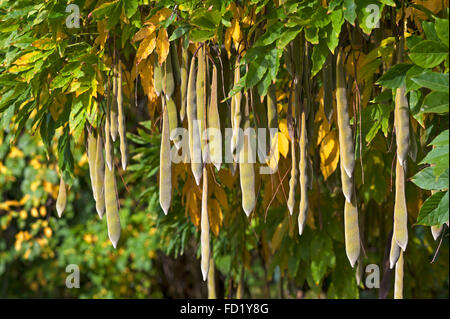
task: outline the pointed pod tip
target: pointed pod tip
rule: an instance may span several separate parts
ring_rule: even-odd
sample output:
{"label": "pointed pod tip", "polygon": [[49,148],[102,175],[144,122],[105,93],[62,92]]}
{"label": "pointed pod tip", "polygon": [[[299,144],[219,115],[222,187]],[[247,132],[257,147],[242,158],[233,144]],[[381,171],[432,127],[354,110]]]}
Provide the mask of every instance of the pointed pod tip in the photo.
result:
{"label": "pointed pod tip", "polygon": [[195,173],[194,171],[194,175],[195,181],[198,187],[200,185],[200,181],[202,176],[201,170],[200,169],[200,173]]}
{"label": "pointed pod tip", "polygon": [[115,249],[116,249],[119,238],[115,239],[117,238],[111,238],[111,236],[109,236],[110,242],[111,240],[112,245],[114,248]]}
{"label": "pointed pod tip", "polygon": [[347,203],[351,203],[351,194],[344,194],[345,199]]}
{"label": "pointed pod tip", "polygon": [[169,209],[169,205],[166,205],[160,202],[160,206],[162,209],[165,215],[167,215]]}
{"label": "pointed pod tip", "polygon": [[208,270],[210,269],[203,269],[202,267],[202,271],[201,269],[202,273],[203,281],[206,281],[208,276]]}
{"label": "pointed pod tip", "polygon": [[293,213],[293,206],[292,205],[288,205],[288,209],[291,216]]}
{"label": "pointed pod tip", "polygon": [[396,260],[395,262],[392,260],[390,260],[390,269],[393,269],[396,263]]}
{"label": "pointed pod tip", "polygon": [[349,169],[351,168],[344,167],[344,169],[346,173],[349,178],[352,178],[353,172],[353,168]]}
{"label": "pointed pod tip", "polygon": [[65,208],[63,207],[59,207],[57,204],[56,208],[58,217],[61,218]]}
{"label": "pointed pod tip", "polygon": [[407,240],[402,242],[401,242],[397,240],[396,241],[397,245],[401,248],[403,252],[406,250],[407,244]]}
{"label": "pointed pod tip", "polygon": [[356,261],[357,257],[356,259],[351,259],[353,258],[348,257],[351,267],[354,268]]}

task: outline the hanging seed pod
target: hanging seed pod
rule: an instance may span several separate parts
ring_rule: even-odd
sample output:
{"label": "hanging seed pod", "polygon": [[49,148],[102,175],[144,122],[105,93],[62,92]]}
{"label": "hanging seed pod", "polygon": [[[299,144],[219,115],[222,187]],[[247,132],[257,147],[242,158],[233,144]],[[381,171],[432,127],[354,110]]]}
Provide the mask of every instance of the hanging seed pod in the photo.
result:
{"label": "hanging seed pod", "polygon": [[404,167],[401,166],[399,160],[397,160],[396,169],[396,191],[395,195],[394,216],[394,236],[396,243],[400,246],[403,251],[405,251],[407,244],[408,240],[407,217],[407,210],[405,194],[405,186]]}
{"label": "hanging seed pod", "polygon": [[154,61],[154,67],[153,71],[154,79],[154,87],[156,95],[159,97],[163,89],[163,72],[162,67],[159,65],[158,60],[158,59],[155,54]]}
{"label": "hanging seed pod", "polygon": [[108,104],[106,112],[105,127],[105,157],[107,166],[109,170],[111,170],[113,165],[113,160],[112,155],[113,151],[113,147],[111,139],[110,130],[110,108]]}
{"label": "hanging seed pod", "polygon": [[[220,133],[220,121],[218,108],[217,97],[217,69],[215,65],[213,65],[213,70],[211,88],[211,96],[208,111],[208,129],[217,129]],[[222,157],[221,151],[222,145],[221,140],[216,136],[212,137],[212,134],[209,134],[208,138],[209,144],[209,154],[210,160],[214,165],[219,172],[221,167]]]}
{"label": "hanging seed pod", "polygon": [[104,183],[105,203],[106,213],[108,232],[108,236],[114,248],[116,248],[118,240],[119,240],[121,231],[119,212],[116,183],[115,176],[115,171],[113,164],[111,170],[106,167],[105,168]]}
{"label": "hanging seed pod", "polygon": [[182,45],[182,59],[180,75],[181,77],[181,98],[180,117],[181,121],[183,121],[185,116],[186,111],[186,107],[188,78],[188,52],[187,47],[186,49],[184,45]]}
{"label": "hanging seed pod", "polygon": [[390,259],[390,269],[392,269],[397,262],[399,258],[401,250],[399,246],[397,244],[395,240],[394,236],[393,234],[391,240]]}
{"label": "hanging seed pod", "polygon": [[61,175],[60,179],[60,183],[58,195],[56,203],[56,208],[58,216],[59,217],[61,217],[64,211],[66,206],[67,196],[66,188],[62,175]]}
{"label": "hanging seed pod", "polygon": [[295,190],[297,182],[297,171],[298,173],[297,166],[296,152],[295,141],[295,134],[291,139],[291,162],[292,160],[291,173],[289,183],[289,187],[288,204],[288,208],[291,215],[293,214],[295,202]]}
{"label": "hanging seed pod", "polygon": [[307,215],[308,209],[308,189],[307,156],[307,141],[306,114],[304,109],[301,114],[300,153],[299,172],[300,170],[300,201],[298,221],[299,231],[299,235],[301,235],[303,231]]}
{"label": "hanging seed pod", "polygon": [[241,271],[239,281],[236,293],[236,299],[241,299],[243,298],[244,286],[244,269],[242,266]]}
{"label": "hanging seed pod", "polygon": [[202,199],[201,222],[201,269],[204,282],[207,279],[210,261],[210,249],[209,222],[207,202],[208,194],[208,184],[206,164],[203,167],[203,178]]}
{"label": "hanging seed pod", "polygon": [[174,81],[175,86],[179,85],[181,81],[181,73],[177,47],[176,45],[176,41],[175,41],[171,43],[170,54]]}
{"label": "hanging seed pod", "polygon": [[333,113],[333,96],[332,98],[333,90],[333,80],[332,59],[332,55],[328,53],[325,63],[324,67],[322,68],[323,86],[323,98],[324,110],[326,118],[330,123]]}
{"label": "hanging seed pod", "polygon": [[352,197],[354,188],[353,185],[353,178],[350,178],[345,171],[344,166],[343,168],[343,164],[340,160],[339,166],[340,164],[341,176],[342,192],[343,192],[346,202],[351,202]]}
{"label": "hanging seed pod", "polygon": [[[275,87],[272,83],[269,87],[267,97],[267,117],[269,128],[275,128],[278,132],[277,102],[276,99],[276,94]],[[278,160],[277,160],[279,152],[278,145],[278,136],[278,134],[270,135],[270,149],[269,151],[271,155],[269,159],[269,165],[273,170],[278,164]]]}
{"label": "hanging seed pod", "polygon": [[396,92],[395,101],[395,110],[394,114],[395,118],[396,142],[397,146],[397,155],[400,165],[403,166],[406,160],[407,155],[409,151],[410,136],[409,127],[409,108],[408,101],[405,95],[405,86],[401,87],[402,88],[397,88]]}
{"label": "hanging seed pod", "polygon": [[404,268],[404,264],[403,251],[400,251],[400,253],[395,269],[395,276],[394,295],[394,299],[403,299],[403,286]]}
{"label": "hanging seed pod", "polygon": [[104,214],[105,206],[104,182],[104,175],[105,169],[103,153],[103,144],[101,130],[99,130],[97,141],[96,149],[95,166],[95,180],[96,202],[96,210],[101,220]]}
{"label": "hanging seed pod", "polygon": [[357,285],[358,286],[362,285],[361,284],[361,280],[363,276],[364,272],[363,265],[363,260],[360,255],[358,258],[356,265],[355,277]]}
{"label": "hanging seed pod", "polygon": [[344,66],[344,55],[341,48],[339,49],[337,58],[336,81],[336,90],[337,112],[337,120],[339,132],[340,160],[343,162],[343,166],[348,177],[352,177],[355,163],[354,156],[354,150],[352,130],[350,124],[350,119],[345,87]]}
{"label": "hanging seed pod", "polygon": [[208,276],[208,299],[216,299],[215,279],[215,269],[214,260],[211,255],[210,262]]}
{"label": "hanging seed pod", "polygon": [[163,64],[164,71],[163,74],[163,79],[162,83],[163,87],[162,88],[164,93],[167,100],[171,97],[174,92],[175,88],[175,83],[172,66],[172,60],[170,54],[166,59],[166,60]]}
{"label": "hanging seed pod", "polygon": [[345,201],[344,211],[345,237],[346,253],[352,267],[353,268],[357,259],[358,259],[360,252],[360,239],[359,235],[358,212],[356,202],[356,197],[353,191],[353,194],[351,202]]}
{"label": "hanging seed pod", "polygon": [[[239,131],[241,120],[241,99],[242,95],[240,91],[233,96],[234,102],[234,108],[232,108],[233,113],[232,118],[233,123],[232,125],[233,129],[232,131],[231,148],[231,152],[236,162],[237,154],[237,148],[240,143],[239,138]],[[239,62],[240,61],[236,60],[234,75],[234,85],[236,86],[240,79],[240,69]]]}
{"label": "hanging seed pod", "polygon": [[436,240],[437,240],[441,233],[443,228],[443,225],[433,225],[435,226],[431,226],[431,229],[432,235],[435,241]]}
{"label": "hanging seed pod", "polygon": [[127,151],[126,128],[126,121],[123,108],[122,87],[122,71],[121,66],[119,63],[118,70],[117,96],[118,112],[118,127],[120,143],[120,149],[121,157],[122,169],[125,170],[127,166]]}
{"label": "hanging seed pod", "polygon": [[[253,160],[251,157],[253,153],[249,134],[244,134],[242,147],[240,148],[239,157],[239,166],[240,180],[242,195],[242,206],[245,213],[248,217],[254,208],[256,203],[255,190],[255,177]],[[249,98],[246,92],[245,96],[246,104],[245,103],[244,126],[244,132],[250,127],[249,112]]]}
{"label": "hanging seed pod", "polygon": [[206,122],[205,120],[206,118],[206,78],[205,55],[205,46],[203,45],[198,51],[198,67],[196,83],[196,93],[197,97],[196,101],[197,111],[197,116],[199,129],[200,143],[201,143],[202,159],[204,162],[205,158],[205,148],[206,142],[204,139],[204,134]]}
{"label": "hanging seed pod", "polygon": [[180,149],[182,141],[180,136],[176,134],[177,132],[176,130],[178,127],[177,109],[174,101],[173,98],[170,98],[166,100],[166,105],[168,112],[169,128],[170,136],[170,140],[173,141],[178,151],[179,148]]}
{"label": "hanging seed pod", "polygon": [[95,164],[96,150],[97,140],[94,133],[90,130],[88,130],[87,147],[87,153],[89,169],[91,183],[93,194],[94,200],[96,200],[96,196],[95,185],[96,187],[95,178]]}
{"label": "hanging seed pod", "polygon": [[160,168],[159,189],[160,205],[166,215],[170,207],[172,187],[170,150],[169,129],[168,109],[166,105],[163,105],[163,122],[161,139],[160,156]]}
{"label": "hanging seed pod", "polygon": [[119,87],[117,75],[118,77],[117,65],[113,65],[113,94],[111,103],[110,114],[110,132],[112,140],[115,141],[118,133],[118,85]]}
{"label": "hanging seed pod", "polygon": [[191,60],[190,70],[189,75],[187,97],[187,103],[186,107],[188,123],[189,143],[190,156],[191,164],[191,168],[197,185],[199,185],[202,174],[202,163],[200,138],[199,133],[197,117],[196,94],[196,89],[195,56],[193,56]]}

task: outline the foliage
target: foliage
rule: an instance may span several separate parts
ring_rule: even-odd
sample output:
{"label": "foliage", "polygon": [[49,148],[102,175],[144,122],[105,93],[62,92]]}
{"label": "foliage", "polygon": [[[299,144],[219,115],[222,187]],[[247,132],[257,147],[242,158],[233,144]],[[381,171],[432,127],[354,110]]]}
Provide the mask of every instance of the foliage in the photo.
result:
{"label": "foliage", "polygon": [[[4,278],[7,296],[127,297],[204,296],[203,290],[189,291],[186,284],[158,279],[169,276],[166,265],[178,262],[192,277],[193,284],[200,287],[199,255],[201,188],[197,186],[188,163],[172,164],[172,205],[166,217],[158,203],[158,185],[161,109],[153,77],[155,66],[171,58],[171,51],[186,47],[192,55],[203,42],[219,72],[219,111],[222,125],[227,128],[229,102],[238,92],[247,91],[255,95],[250,121],[254,127],[266,127],[265,103],[270,85],[275,85],[279,126],[279,162],[276,174],[256,176],[257,204],[249,220],[242,211],[239,179],[226,164],[208,182],[213,254],[221,296],[233,296],[239,286],[245,288],[244,297],[278,297],[343,298],[376,297],[376,291],[364,287],[364,266],[373,263],[381,266],[383,279],[388,280],[391,270],[385,268],[389,253],[394,206],[393,180],[395,155],[393,118],[396,89],[405,86],[411,117],[411,136],[406,188],[410,243],[405,254],[405,297],[448,297],[448,235],[444,232],[438,259],[429,265],[437,246],[427,227],[448,223],[448,130],[449,70],[448,1],[344,0],[273,1],[261,0],[233,1],[132,0],[72,1],[80,7],[81,28],[67,28],[66,1],[0,1],[0,131],[0,278]],[[98,221],[89,184],[85,142],[88,128],[99,129],[103,125],[113,61],[117,55],[123,67],[123,92],[131,157],[130,167],[118,172],[122,235],[116,251],[107,240],[106,221]],[[346,79],[355,147],[355,181],[363,251],[353,271],[346,258],[343,225],[344,197],[341,192],[335,92],[335,56],[338,49],[344,50]],[[310,184],[307,226],[301,237],[297,234],[297,211],[291,216],[286,208],[291,156],[291,97],[295,73],[295,43],[306,43],[302,93],[312,106],[312,120],[308,122]],[[70,188],[67,208],[63,218],[56,220],[54,207],[60,173]],[[72,262],[81,266],[83,289],[68,291],[64,286],[64,267]],[[404,54],[399,48],[404,20],[406,41]],[[232,83],[235,64],[242,73],[239,83]],[[391,290],[390,281],[381,285],[379,296]],[[189,280],[172,274],[177,281]]]}

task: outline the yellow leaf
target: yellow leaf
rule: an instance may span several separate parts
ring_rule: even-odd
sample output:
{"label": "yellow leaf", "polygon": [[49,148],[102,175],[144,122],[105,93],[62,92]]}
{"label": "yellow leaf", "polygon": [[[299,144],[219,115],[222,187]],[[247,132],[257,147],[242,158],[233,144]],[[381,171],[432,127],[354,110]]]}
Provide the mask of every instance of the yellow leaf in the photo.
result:
{"label": "yellow leaf", "polygon": [[325,180],[336,170],[339,160],[339,146],[338,137],[335,130],[330,132],[323,139],[320,148],[319,152],[320,158],[320,168]]}
{"label": "yellow leaf", "polygon": [[32,58],[38,54],[39,54],[39,51],[34,51],[27,53],[22,56],[14,62],[14,64],[19,65],[25,65],[29,63],[29,62],[33,62]]}
{"label": "yellow leaf", "polygon": [[187,204],[189,210],[189,214],[193,223],[195,227],[198,227],[200,222],[200,212],[198,203],[198,199],[195,193],[194,189],[191,188],[189,192],[188,190],[188,195]]}
{"label": "yellow leaf", "polygon": [[217,200],[213,199],[209,199],[208,204],[208,211],[210,227],[211,231],[213,232],[216,237],[218,236],[220,227],[222,224],[223,219],[223,215],[222,210]]}
{"label": "yellow leaf", "polygon": [[237,51],[241,51],[243,47],[243,43],[240,43],[243,38],[243,37],[238,20],[237,19],[233,19],[232,22],[232,24],[230,28],[232,29],[231,34],[231,38],[233,39],[234,45]]}
{"label": "yellow leaf", "polygon": [[285,135],[288,140],[290,140],[287,124],[287,120],[285,119],[281,119],[279,123],[279,130]]}
{"label": "yellow leaf", "polygon": [[148,20],[143,24],[148,25],[152,24],[155,25],[165,20],[171,16],[172,12],[172,10],[168,8],[163,8],[157,12]]}
{"label": "yellow leaf", "polygon": [[319,92],[319,109],[315,117],[315,123],[319,123],[318,133],[317,140],[317,145],[318,145],[322,142],[323,138],[327,135],[331,128],[331,126],[329,123],[324,111],[323,94],[323,88],[321,88]]}
{"label": "yellow leaf", "polygon": [[147,58],[153,51],[155,49],[157,40],[156,39],[156,33],[152,33],[141,42],[137,52],[136,57],[138,64],[143,60]]}
{"label": "yellow leaf", "polygon": [[286,229],[288,225],[287,220],[287,218],[286,217],[280,225],[279,224],[273,235],[271,242],[272,253],[273,253],[279,248],[281,244],[283,239],[286,232]]}
{"label": "yellow leaf", "polygon": [[286,158],[289,151],[289,141],[285,134],[283,133],[278,132],[278,143],[279,153],[285,158]]}
{"label": "yellow leaf", "polygon": [[134,35],[132,39],[132,43],[139,41],[147,37],[153,33],[155,31],[156,27],[156,26],[152,24],[142,28]]}
{"label": "yellow leaf", "polygon": [[228,203],[227,199],[226,194],[223,188],[214,183],[214,193],[215,197],[226,212],[228,209]]}
{"label": "yellow leaf", "polygon": [[249,15],[244,16],[242,20],[242,23],[244,27],[249,27],[253,25],[255,23],[256,17],[255,10],[256,12],[256,7],[253,7],[248,14]]}
{"label": "yellow leaf", "polygon": [[38,49],[43,50],[47,50],[54,46],[51,39],[49,38],[44,38],[37,40],[32,43],[32,46]]}
{"label": "yellow leaf", "polygon": [[227,11],[231,11],[233,15],[233,18],[238,19],[240,18],[240,12],[239,12],[237,7],[236,6],[235,2],[232,2],[228,5],[227,10]]}
{"label": "yellow leaf", "polygon": [[166,59],[169,53],[169,43],[167,30],[163,28],[161,28],[158,33],[158,35],[156,41],[156,51],[158,55],[158,62],[161,66]]}
{"label": "yellow leaf", "polygon": [[95,44],[99,45],[101,49],[103,49],[107,39],[109,30],[106,29],[106,20],[102,20],[102,21],[97,22],[97,27],[99,34],[95,40]]}
{"label": "yellow leaf", "polygon": [[218,172],[218,176],[220,180],[225,186],[229,188],[233,188],[236,181],[236,179],[238,175],[236,173],[235,176],[232,175],[229,169],[222,169]]}

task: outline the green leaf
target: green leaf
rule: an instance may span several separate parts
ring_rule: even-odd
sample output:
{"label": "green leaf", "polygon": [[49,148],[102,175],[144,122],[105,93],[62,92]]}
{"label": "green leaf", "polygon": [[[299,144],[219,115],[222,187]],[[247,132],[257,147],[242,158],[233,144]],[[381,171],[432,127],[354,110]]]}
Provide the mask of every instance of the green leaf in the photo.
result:
{"label": "green leaf", "polygon": [[280,38],[284,29],[284,24],[278,21],[270,26],[266,32],[254,43],[253,47],[264,46],[270,45],[271,44]]}
{"label": "green leaf", "polygon": [[366,113],[370,120],[367,121],[368,124],[371,125],[369,131],[365,137],[365,141],[370,144],[380,129],[386,135],[388,127],[390,114],[393,110],[393,106],[390,104],[370,104],[366,109]]}
{"label": "green leaf", "polygon": [[444,73],[432,72],[427,70],[427,71],[421,73],[417,75],[412,76],[410,79],[419,85],[435,91],[444,92],[449,93],[449,77],[448,73]]}
{"label": "green leaf", "polygon": [[64,182],[69,185],[72,185],[74,162],[73,157],[70,146],[70,139],[69,126],[66,126],[58,142],[58,164],[60,171],[63,175]]}
{"label": "green leaf", "polygon": [[252,63],[249,65],[249,69],[247,73],[246,80],[246,88],[250,88],[256,85],[264,76],[267,71],[267,67],[263,65],[257,61],[254,62],[256,63]]}
{"label": "green leaf", "polygon": [[314,11],[314,12],[312,16],[311,17],[312,23],[315,27],[319,28],[323,28],[331,22],[331,18],[330,15],[327,14],[327,10],[324,7],[320,6]]}
{"label": "green leaf", "polygon": [[315,28],[306,28],[305,31],[305,36],[306,40],[313,44],[318,44],[319,42],[319,38],[318,33],[319,29]]}
{"label": "green leaf", "polygon": [[127,0],[123,1],[125,12],[127,18],[131,18],[134,15],[138,8],[138,0]]}
{"label": "green leaf", "polygon": [[357,16],[356,11],[356,5],[355,0],[344,0],[343,11],[344,9],[344,16],[345,20],[346,20],[353,25]]}
{"label": "green leaf", "polygon": [[425,98],[423,102],[423,105],[420,111],[423,113],[436,113],[441,114],[450,112],[449,111],[449,93],[441,92],[430,92]]}
{"label": "green leaf", "polygon": [[424,31],[425,35],[428,40],[439,41],[439,38],[436,32],[435,27],[435,23],[428,21],[422,21],[422,27]]}
{"label": "green leaf", "polygon": [[190,30],[190,26],[186,24],[175,29],[169,38],[169,41],[173,41],[179,38],[189,31]]}
{"label": "green leaf", "polygon": [[197,10],[192,14],[190,23],[202,29],[211,30],[215,30],[219,24],[221,20],[221,15],[219,11],[215,10],[209,10],[205,8],[202,8]]}
{"label": "green leaf", "polygon": [[331,0],[331,1],[328,6],[328,13],[329,13],[333,11],[337,8],[342,4],[343,0]]}
{"label": "green leaf", "polygon": [[115,7],[115,5],[120,1],[116,0],[115,1],[103,3],[98,7],[92,11],[92,16],[95,18],[99,19],[104,17],[108,17],[112,11]]}
{"label": "green leaf", "polygon": [[321,69],[325,61],[328,54],[329,54],[329,50],[324,40],[320,40],[319,45],[314,46],[313,48],[312,57],[311,55],[312,62],[311,77],[314,77]]}
{"label": "green leaf", "polygon": [[284,48],[287,44],[291,42],[297,35],[297,34],[301,32],[303,28],[299,26],[295,26],[297,27],[290,28],[282,33],[281,37],[277,40],[277,48],[280,49]]}
{"label": "green leaf", "polygon": [[449,46],[449,21],[450,20],[446,19],[435,18],[435,27],[437,35],[444,45]]}
{"label": "green leaf", "polygon": [[409,55],[412,61],[416,64],[424,68],[432,68],[440,64],[447,57],[448,53],[448,47],[439,42],[431,40],[425,40],[420,42],[411,48]]}
{"label": "green leaf", "polygon": [[437,137],[434,138],[432,142],[429,143],[429,145],[432,145],[436,147],[441,146],[448,146],[449,144],[449,129],[442,131]]}
{"label": "green leaf", "polygon": [[194,42],[203,42],[212,38],[213,36],[214,38],[215,32],[213,31],[196,29],[192,29],[194,30],[191,30],[189,38]]}
{"label": "green leaf", "polygon": [[418,66],[414,65],[407,71],[406,76],[405,84],[406,86],[406,90],[409,91],[417,90],[422,87],[411,79],[413,77],[422,73],[425,71],[424,69]]}
{"label": "green leaf", "polygon": [[427,163],[433,165],[434,165],[433,169],[435,176],[440,176],[449,166],[449,153],[448,142],[446,146],[441,146],[433,148],[425,157],[419,164],[423,164]]}
{"label": "green leaf", "polygon": [[427,199],[421,207],[417,221],[417,224],[428,226],[441,225],[449,220],[449,191],[445,192],[439,192],[434,194]]}
{"label": "green leaf", "polygon": [[376,83],[386,88],[393,89],[399,88],[405,85],[406,73],[413,66],[410,64],[405,64],[397,64],[393,66],[386,72],[382,75]]}
{"label": "green leaf", "polygon": [[412,182],[422,189],[429,190],[443,190],[449,188],[449,172],[448,167],[446,170],[441,176],[437,177],[434,174],[432,167],[426,167],[420,171],[415,175],[411,178]]}

